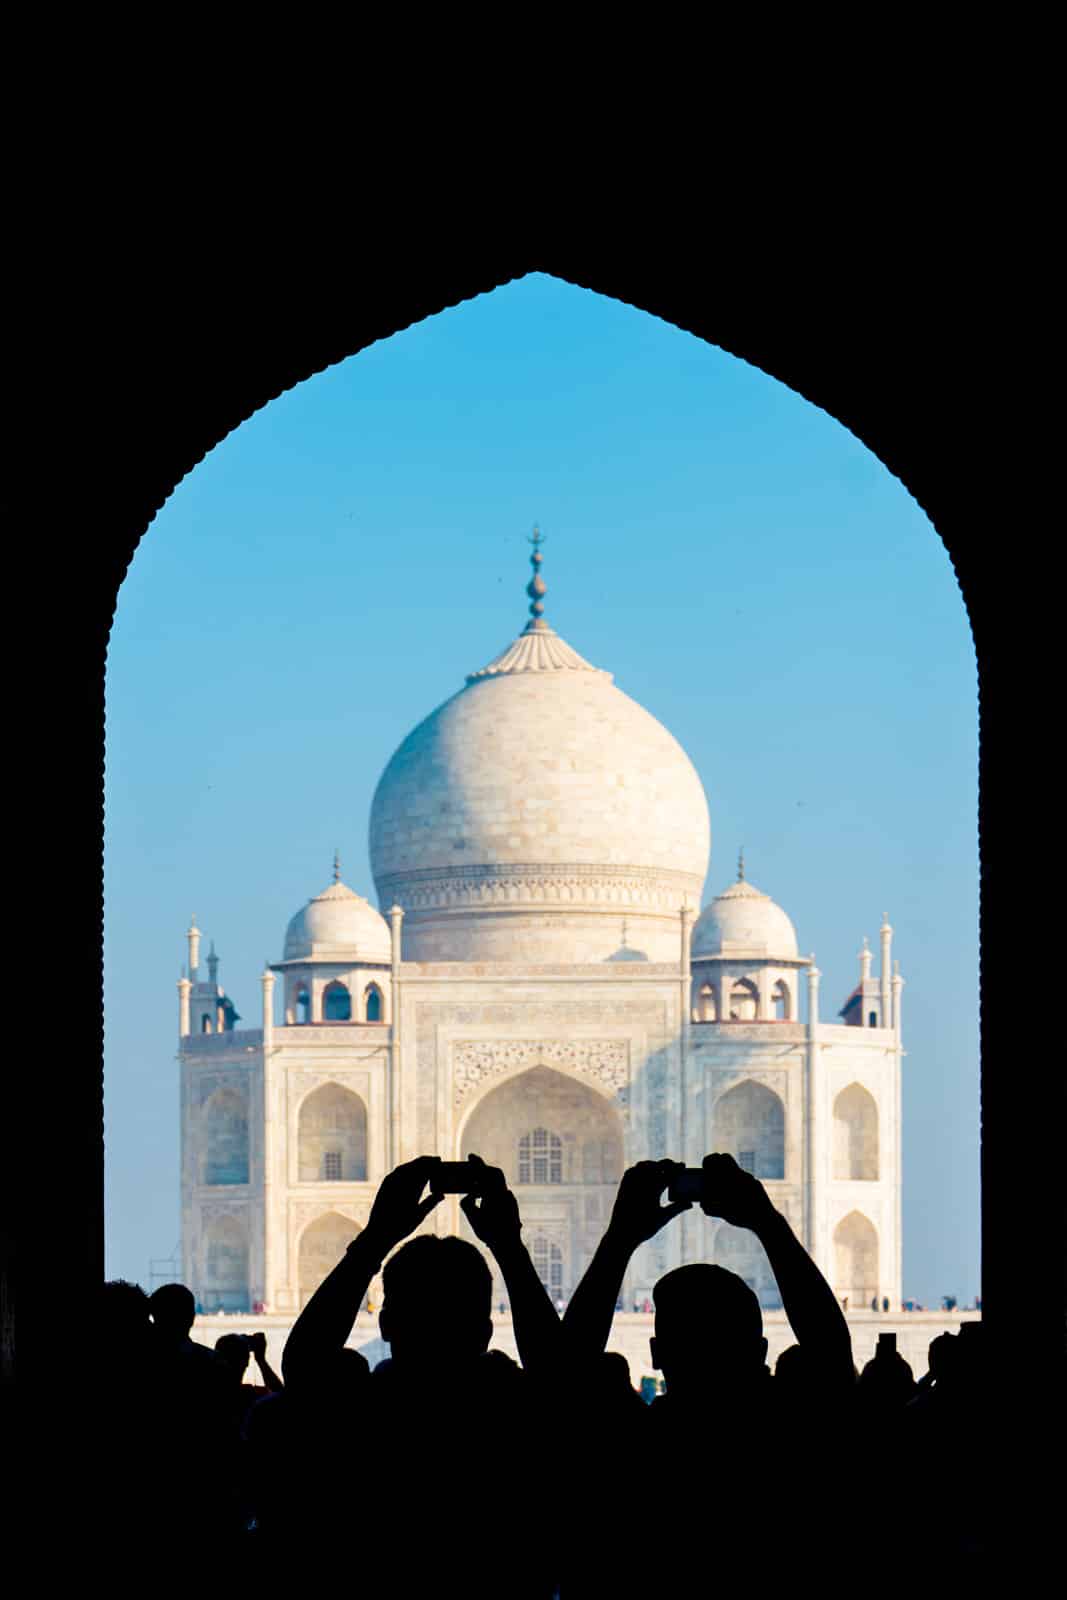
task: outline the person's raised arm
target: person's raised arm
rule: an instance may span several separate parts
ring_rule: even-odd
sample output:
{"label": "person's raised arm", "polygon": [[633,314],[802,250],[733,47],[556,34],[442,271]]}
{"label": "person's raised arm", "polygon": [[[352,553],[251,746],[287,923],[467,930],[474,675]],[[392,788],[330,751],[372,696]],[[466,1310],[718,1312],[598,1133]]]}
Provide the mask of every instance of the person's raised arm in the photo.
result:
{"label": "person's raised arm", "polygon": [[730,1154],[714,1153],[704,1157],[705,1195],[701,1203],[705,1213],[754,1232],[764,1248],[780,1291],[784,1308],[799,1345],[826,1370],[851,1384],[854,1376],[848,1323],[829,1284],[756,1177],[740,1168]]}
{"label": "person's raised arm", "polygon": [[501,1271],[509,1298],[517,1347],[522,1365],[528,1370],[549,1364],[558,1356],[561,1346],[561,1332],[558,1314],[521,1238],[521,1219],[517,1202],[501,1169],[489,1166],[473,1154],[468,1159],[479,1166],[480,1190],[462,1197],[460,1206],[477,1237],[490,1249]]}
{"label": "person's raised arm", "polygon": [[572,1295],[562,1320],[567,1351],[580,1358],[600,1355],[605,1349],[627,1265],[635,1250],[659,1231],[669,1221],[691,1206],[689,1200],[662,1205],[661,1198],[679,1164],[671,1160],[641,1161],[623,1173],[607,1229],[584,1276]]}
{"label": "person's raised arm", "polygon": [[313,1368],[324,1355],[344,1348],[372,1279],[391,1250],[414,1231],[444,1196],[437,1193],[421,1198],[434,1167],[436,1158],[425,1156],[399,1166],[384,1179],[378,1191],[366,1226],[348,1247],[342,1259],[313,1294],[292,1327],[283,1352],[282,1369],[287,1383],[299,1369]]}
{"label": "person's raised arm", "polygon": [[250,1346],[265,1387],[273,1393],[281,1392],[284,1386],[282,1380],[269,1364],[267,1357],[266,1335],[262,1331],[250,1335]]}

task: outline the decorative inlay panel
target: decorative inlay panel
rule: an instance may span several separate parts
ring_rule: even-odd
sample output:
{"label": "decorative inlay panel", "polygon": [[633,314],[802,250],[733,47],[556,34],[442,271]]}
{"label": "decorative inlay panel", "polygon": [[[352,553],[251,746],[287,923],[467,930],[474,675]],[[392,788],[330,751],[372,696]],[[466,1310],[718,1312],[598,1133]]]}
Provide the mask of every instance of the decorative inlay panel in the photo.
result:
{"label": "decorative inlay panel", "polygon": [[326,1200],[314,1202],[290,1202],[289,1209],[290,1221],[298,1232],[309,1222],[321,1216],[335,1213],[354,1223],[356,1227],[363,1228],[369,1215],[369,1204],[355,1205],[349,1203]]}
{"label": "decorative inlay panel", "polygon": [[223,1088],[231,1090],[243,1097],[247,1095],[249,1081],[247,1070],[243,1068],[237,1068],[233,1071],[196,1074],[193,1078],[194,1091],[197,1105],[203,1106],[217,1090]]}
{"label": "decorative inlay panel", "polygon": [[632,865],[597,866],[577,864],[496,864],[479,866],[460,866],[386,875],[377,884],[382,899],[397,900],[408,912],[432,908],[458,908],[482,905],[535,904],[568,904],[649,905],[675,914],[683,903],[698,900],[703,884],[694,874]]}
{"label": "decorative inlay panel", "polygon": [[592,1081],[615,1092],[623,1104],[627,1101],[630,1076],[629,1047],[625,1040],[511,1040],[499,1041],[465,1040],[454,1043],[452,1054],[454,1101],[458,1107],[474,1087],[488,1078],[539,1066],[548,1066]]}

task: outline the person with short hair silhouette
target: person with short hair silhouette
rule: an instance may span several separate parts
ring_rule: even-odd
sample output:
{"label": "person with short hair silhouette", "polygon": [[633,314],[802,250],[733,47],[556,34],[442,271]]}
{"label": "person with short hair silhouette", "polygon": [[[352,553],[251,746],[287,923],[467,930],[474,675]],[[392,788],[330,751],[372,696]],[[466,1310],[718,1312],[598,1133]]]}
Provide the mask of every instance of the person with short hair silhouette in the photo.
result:
{"label": "person with short hair silhouette", "polygon": [[[738,1275],[709,1263],[689,1263],[665,1274],[654,1287],[655,1331],[650,1343],[652,1364],[663,1373],[665,1392],[645,1408],[626,1451],[621,1448],[619,1414],[607,1422],[602,1411],[582,1418],[585,1425],[610,1436],[617,1460],[645,1459],[670,1474],[671,1527],[677,1537],[644,1546],[646,1562],[637,1578],[630,1553],[621,1563],[602,1541],[580,1549],[571,1577],[576,1592],[606,1591],[635,1581],[671,1591],[684,1582],[695,1560],[705,1561],[704,1530],[709,1513],[725,1512],[710,1571],[718,1582],[751,1577],[754,1544],[766,1540],[768,1525],[796,1558],[807,1552],[817,1524],[808,1492],[821,1467],[818,1439],[805,1438],[805,1476],[771,1504],[763,1500],[767,1458],[790,1446],[791,1407],[781,1405],[766,1365],[767,1346],[758,1297]],[[837,1426],[854,1381],[848,1325],[831,1289],[760,1183],[727,1155],[716,1153],[704,1158],[704,1213],[755,1233],[773,1270],[790,1321],[835,1450],[841,1448]],[[693,1204],[688,1201],[661,1202],[679,1163],[666,1160],[639,1163],[623,1174],[608,1228],[563,1320],[569,1356],[580,1363],[605,1346],[617,1297],[633,1252]],[[609,1472],[599,1487],[602,1519],[626,1492],[625,1471]]]}
{"label": "person with short hair silhouette", "polygon": [[[365,1402],[348,1422],[347,1451],[363,1451],[368,1468],[360,1483],[360,1518],[374,1529],[401,1511],[415,1519],[419,1535],[394,1548],[394,1586],[399,1593],[431,1584],[436,1596],[514,1595],[515,1600],[547,1600],[553,1592],[552,1541],[529,1542],[530,1516],[549,1477],[546,1455],[545,1400],[562,1348],[560,1321],[523,1243],[518,1206],[501,1171],[471,1157],[477,1179],[459,1204],[475,1235],[492,1252],[503,1278],[522,1366],[488,1347],[492,1336],[492,1276],[480,1249],[460,1237],[423,1234],[408,1240],[445,1197],[432,1187],[438,1159],[420,1156],[388,1173],[378,1190],[367,1224],[304,1307],[287,1340],[281,1363],[288,1392],[305,1392],[315,1366],[343,1347],[372,1277],[381,1271],[383,1292],[378,1328],[392,1355],[371,1374]],[[442,1471],[455,1484],[477,1484],[480,1538],[469,1559],[455,1542],[453,1499],[439,1482]],[[349,1517],[349,1484],[343,1478],[332,1500],[325,1484],[314,1528],[290,1528],[296,1537],[322,1533]],[[434,1473],[431,1491],[421,1494],[412,1487],[426,1471]]]}
{"label": "person with short hair silhouette", "polygon": [[[155,1349],[155,1371],[151,1394],[144,1398],[153,1411],[154,1448],[152,1470],[156,1473],[161,1504],[171,1504],[174,1515],[186,1520],[198,1538],[215,1543],[228,1541],[244,1528],[240,1479],[240,1422],[233,1405],[233,1386],[226,1367],[212,1349],[190,1338],[197,1310],[193,1292],[178,1282],[159,1287],[150,1297]],[[205,1458],[213,1462],[212,1474],[206,1480],[202,1469]]]}

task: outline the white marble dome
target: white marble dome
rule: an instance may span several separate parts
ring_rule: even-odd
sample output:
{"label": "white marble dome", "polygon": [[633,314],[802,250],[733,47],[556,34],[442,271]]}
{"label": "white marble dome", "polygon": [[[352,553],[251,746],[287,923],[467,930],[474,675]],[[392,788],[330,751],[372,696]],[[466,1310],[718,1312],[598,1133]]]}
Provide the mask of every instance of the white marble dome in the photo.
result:
{"label": "white marble dome", "polygon": [[741,879],[711,901],[694,924],[691,951],[693,959],[703,956],[753,956],[789,959],[799,958],[796,933],[788,916],[773,900],[750,883]]}
{"label": "white marble dome", "polygon": [[389,925],[382,916],[370,903],[340,881],[334,881],[327,889],[313,898],[290,921],[286,934],[283,960],[303,959],[387,961],[391,960],[391,937]]}
{"label": "white marble dome", "polygon": [[536,619],[507,650],[413,730],[393,756],[379,781],[371,811],[370,855],[381,906],[403,905],[405,959],[606,960],[619,946],[619,916],[628,916],[636,942],[654,960],[678,960],[680,907],[699,904],[711,849],[708,809],[700,779],[681,746],[655,718],[615,686],[611,675],[586,663],[544,622]]}

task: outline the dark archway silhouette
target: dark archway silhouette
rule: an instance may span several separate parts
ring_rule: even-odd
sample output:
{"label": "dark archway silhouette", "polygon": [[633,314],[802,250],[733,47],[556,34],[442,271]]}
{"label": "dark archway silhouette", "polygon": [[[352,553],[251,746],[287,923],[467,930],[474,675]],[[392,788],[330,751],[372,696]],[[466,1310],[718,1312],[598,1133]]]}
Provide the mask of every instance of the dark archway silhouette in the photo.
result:
{"label": "dark archway silhouette", "polygon": [[[59,289],[53,276],[12,295],[20,326],[7,362],[10,388],[24,398],[9,449],[19,475],[13,510],[34,578],[21,592],[48,595],[48,627],[78,671],[78,694],[68,690],[61,743],[47,701],[30,692],[21,757],[35,788],[63,794],[70,935],[84,955],[69,980],[70,1015],[84,1020],[78,1040],[79,1071],[70,1073],[49,1134],[65,1192],[26,1216],[18,1265],[5,1235],[0,1350],[6,1375],[18,1365],[41,1396],[63,1358],[71,1297],[85,1297],[103,1274],[102,1026],[100,1016],[104,660],[115,595],[137,543],[174,486],[229,431],[283,390],[403,327],[533,269],[548,272],[658,315],[778,378],[847,425],[911,491],[949,548],[970,613],[981,670],[983,967],[1007,971],[1010,917],[989,912],[1008,897],[1015,830],[1004,809],[1034,758],[1018,708],[1027,702],[1025,666],[999,645],[1004,614],[1035,603],[1026,563],[1001,559],[1003,531],[1020,523],[1020,385],[997,346],[1017,348],[1013,306],[1024,302],[995,254],[926,188],[917,166],[906,203],[886,194],[869,223],[847,205],[801,219],[768,212],[757,226],[725,205],[710,217],[707,187],[669,223],[645,215],[631,188],[617,212],[606,199],[593,222],[574,228],[539,202],[536,227],[501,214],[499,200],[411,237],[362,202],[359,252],[347,248],[348,219],[297,227],[293,253],[243,218],[240,239],[202,212],[168,219],[165,249],[138,213],[96,211],[94,252],[54,251],[70,276]],[[983,1304],[1007,1367],[1040,1350],[1053,1362],[1063,1353],[1063,1210],[1049,1170],[1030,1172],[1010,1112],[1008,1009],[987,1005],[983,989],[983,1052],[994,1067],[983,1076]],[[1022,1323],[1017,1314],[1017,1285],[1041,1282],[1047,1289]],[[1019,1193],[1027,1195],[1028,1228],[997,1227]],[[22,852],[35,866],[48,855],[48,822],[35,818],[40,847]],[[72,1235],[68,1222],[72,1193],[85,1223]],[[56,1274],[51,1242],[65,1241],[63,1274]],[[965,289],[978,279],[981,319]]]}

